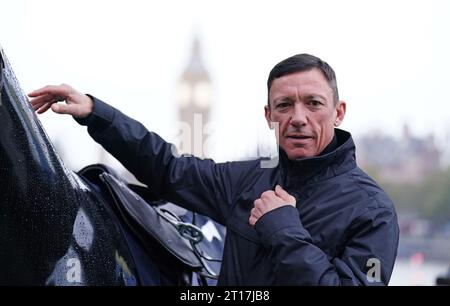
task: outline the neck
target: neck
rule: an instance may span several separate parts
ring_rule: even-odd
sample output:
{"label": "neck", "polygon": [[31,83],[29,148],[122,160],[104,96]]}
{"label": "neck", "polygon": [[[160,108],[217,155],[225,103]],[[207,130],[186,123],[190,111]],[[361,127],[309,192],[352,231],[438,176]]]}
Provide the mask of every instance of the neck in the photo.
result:
{"label": "neck", "polygon": [[[290,160],[284,150],[279,146],[280,169],[283,180],[282,185],[302,184],[314,176],[318,180],[320,178],[315,175],[323,170],[322,169],[332,166],[335,174],[339,172],[355,166],[354,157],[354,145],[350,133],[340,130],[335,130],[335,135],[325,149],[318,155],[313,157]],[[341,166],[345,163],[345,167]]]}
{"label": "neck", "polygon": [[320,156],[324,155],[333,151],[338,147],[338,143],[337,138],[335,132],[332,139],[329,143],[322,151],[318,156]]}

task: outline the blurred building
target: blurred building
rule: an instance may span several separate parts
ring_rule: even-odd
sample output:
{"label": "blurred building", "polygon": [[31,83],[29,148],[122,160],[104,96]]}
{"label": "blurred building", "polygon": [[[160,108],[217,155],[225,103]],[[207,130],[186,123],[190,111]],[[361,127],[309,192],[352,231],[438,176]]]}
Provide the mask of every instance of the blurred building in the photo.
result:
{"label": "blurred building", "polygon": [[401,140],[376,132],[363,136],[357,139],[357,157],[359,166],[364,169],[376,174],[377,177],[387,182],[398,183],[418,183],[424,180],[429,175],[440,169],[441,152],[436,146],[433,135],[429,135],[423,138],[417,137],[411,134],[410,130],[406,124],[403,129]]}
{"label": "blurred building", "polygon": [[178,114],[180,133],[177,138],[177,146],[180,153],[188,154],[192,154],[198,157],[204,158],[207,154],[204,147],[205,139],[205,125],[209,122],[212,102],[212,89],[210,77],[205,67],[202,56],[199,37],[194,37],[190,59],[180,78],[177,91]]}

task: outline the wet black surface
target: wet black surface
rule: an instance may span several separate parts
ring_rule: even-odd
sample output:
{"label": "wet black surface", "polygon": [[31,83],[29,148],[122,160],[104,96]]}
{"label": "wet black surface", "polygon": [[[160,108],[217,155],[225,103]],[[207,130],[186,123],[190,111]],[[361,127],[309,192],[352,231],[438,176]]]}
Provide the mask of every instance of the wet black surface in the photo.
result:
{"label": "wet black surface", "polygon": [[0,108],[0,285],[6,285],[134,285],[139,283],[135,270],[135,266],[120,229],[113,221],[107,207],[103,205],[96,194],[82,182],[76,174],[66,168],[59,158],[19,85],[2,51],[1,58],[2,62]]}

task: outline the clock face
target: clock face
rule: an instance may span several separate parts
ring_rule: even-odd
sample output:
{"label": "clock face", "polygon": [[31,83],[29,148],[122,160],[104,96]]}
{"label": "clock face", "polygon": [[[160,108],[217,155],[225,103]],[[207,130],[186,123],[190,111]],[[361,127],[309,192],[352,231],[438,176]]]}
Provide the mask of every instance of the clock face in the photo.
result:
{"label": "clock face", "polygon": [[181,84],[180,82],[178,93],[178,100],[180,104],[181,107],[187,107],[191,101],[192,93],[191,86],[186,82],[182,82]]}
{"label": "clock face", "polygon": [[206,108],[210,106],[211,100],[211,87],[209,83],[210,82],[202,81],[195,84],[194,83],[193,94],[193,100],[196,105],[197,106],[201,108]]}

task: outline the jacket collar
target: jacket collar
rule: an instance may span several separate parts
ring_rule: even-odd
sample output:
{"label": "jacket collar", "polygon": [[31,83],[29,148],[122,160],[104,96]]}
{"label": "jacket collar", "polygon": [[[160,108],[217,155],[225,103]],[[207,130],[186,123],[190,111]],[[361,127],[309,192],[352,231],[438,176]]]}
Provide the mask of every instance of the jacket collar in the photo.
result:
{"label": "jacket collar", "polygon": [[279,165],[282,183],[282,184],[288,188],[324,180],[338,175],[348,171],[356,167],[355,154],[355,145],[350,133],[339,129],[335,129],[335,136],[337,140],[337,147],[333,150],[325,154],[313,157],[294,160],[289,160],[284,150],[279,146]]}

